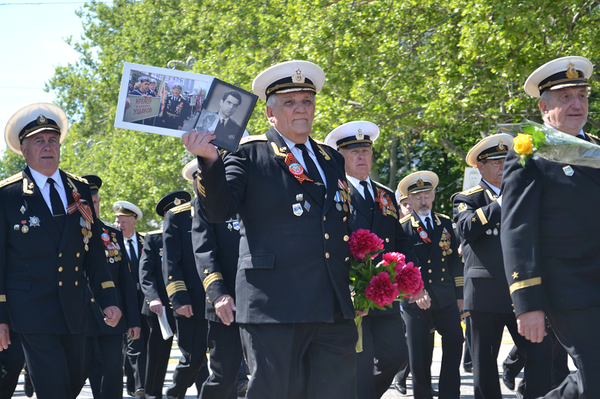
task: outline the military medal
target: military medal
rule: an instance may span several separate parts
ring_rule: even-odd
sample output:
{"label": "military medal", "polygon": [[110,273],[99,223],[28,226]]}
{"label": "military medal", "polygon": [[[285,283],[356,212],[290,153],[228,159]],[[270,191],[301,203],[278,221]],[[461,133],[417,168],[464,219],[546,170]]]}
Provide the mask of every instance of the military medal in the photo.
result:
{"label": "military medal", "polygon": [[491,235],[492,234],[492,230],[490,229],[489,228],[486,232],[487,235]]}
{"label": "military medal", "polygon": [[27,209],[23,206],[21,206],[20,211],[23,215],[24,214],[26,210]]}
{"label": "military medal", "polygon": [[566,176],[573,176],[574,172],[573,168],[569,165],[568,165],[564,167],[563,166],[563,170]]}
{"label": "military medal", "polygon": [[301,193],[297,194],[296,195],[296,201],[300,202],[301,201],[303,200],[303,194]]}
{"label": "military medal", "polygon": [[40,225],[40,221],[38,217],[37,216],[33,216],[29,218],[29,226],[32,227],[39,227]]}
{"label": "military medal", "polygon": [[340,211],[342,211],[343,208],[341,203],[337,202],[339,203],[335,203],[337,204],[335,205],[337,210]]}
{"label": "military medal", "polygon": [[311,205],[307,202],[309,201],[305,201],[304,204],[304,208],[308,211],[310,211]]}
{"label": "military medal", "polygon": [[303,214],[303,210],[301,204],[299,203],[295,204],[293,204],[292,207],[294,215],[299,217],[300,216]]}
{"label": "military medal", "polygon": [[444,228],[442,234],[439,244],[439,245],[442,249],[442,253],[444,256],[449,255],[452,251],[450,247],[451,247],[451,237],[449,233],[446,228]]}
{"label": "military medal", "polygon": [[299,176],[303,174],[304,172],[304,170],[302,166],[298,163],[293,163],[289,165],[289,169],[292,174],[296,176]]}
{"label": "military medal", "polygon": [[20,226],[19,224],[15,224],[13,227],[13,228],[15,231],[19,231],[20,230]]}
{"label": "military medal", "polygon": [[426,243],[431,243],[431,239],[429,238],[427,233],[423,228],[422,226],[418,226],[417,229],[417,231],[421,239]]}
{"label": "military medal", "polygon": [[21,228],[22,233],[26,234],[29,230],[29,228],[25,223]]}
{"label": "military medal", "polygon": [[233,226],[234,230],[239,231],[240,229],[240,225],[238,220],[234,220],[233,222]]}
{"label": "military medal", "polygon": [[303,168],[291,152],[286,155],[285,163],[288,165],[290,171],[301,184],[305,181],[313,182],[313,180],[308,177],[304,172]]}
{"label": "military medal", "polygon": [[393,216],[397,218],[396,209],[391,199],[386,192],[376,187],[375,186],[376,196],[375,201],[378,203],[384,217],[385,216],[391,213]]}
{"label": "military medal", "polygon": [[497,228],[494,228],[493,233],[494,236],[497,236],[499,233]]}

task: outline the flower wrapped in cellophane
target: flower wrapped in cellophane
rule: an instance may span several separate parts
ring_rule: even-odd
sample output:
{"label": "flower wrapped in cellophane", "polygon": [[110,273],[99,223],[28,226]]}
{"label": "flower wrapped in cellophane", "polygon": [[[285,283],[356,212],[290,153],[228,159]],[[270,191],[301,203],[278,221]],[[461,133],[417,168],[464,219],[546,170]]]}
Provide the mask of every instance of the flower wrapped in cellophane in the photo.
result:
{"label": "flower wrapped in cellophane", "polygon": [[[372,261],[383,251],[383,240],[373,233],[365,229],[360,229],[351,234],[349,241],[350,251],[352,258],[350,276],[353,303],[355,310],[366,311],[373,309],[383,309],[392,305],[395,300],[401,300],[405,297],[418,295],[423,288],[423,282],[419,268],[415,267],[412,262],[406,263],[404,254],[392,252],[382,254],[382,260],[375,266]],[[362,316],[357,315],[355,321],[359,334],[359,339],[357,345],[357,352],[362,351]]]}
{"label": "flower wrapped in cellophane", "polygon": [[527,161],[533,156],[538,156],[547,160],[557,162],[573,165],[600,168],[600,146],[571,135],[559,131],[551,127],[533,122],[529,120],[525,120],[520,123],[510,124],[499,124],[499,131],[510,134],[515,137],[513,141],[515,151],[520,157],[519,162],[524,168]]}

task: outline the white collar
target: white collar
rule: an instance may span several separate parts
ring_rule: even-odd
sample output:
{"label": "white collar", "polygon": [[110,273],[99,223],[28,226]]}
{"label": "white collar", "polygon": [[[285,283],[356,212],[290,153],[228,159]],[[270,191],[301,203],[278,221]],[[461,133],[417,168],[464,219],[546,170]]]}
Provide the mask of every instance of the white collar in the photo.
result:
{"label": "white collar", "polygon": [[496,195],[500,195],[500,188],[496,187],[484,179],[482,177],[482,181],[483,181],[494,191]]}
{"label": "white collar", "polygon": [[56,170],[50,177],[44,175],[29,167],[31,175],[38,187],[41,189],[44,187],[48,179],[50,178],[54,179],[55,183],[61,188],[64,188],[62,179],[58,167]]}
{"label": "white collar", "polygon": [[[284,141],[290,151],[297,145],[293,142],[286,137],[275,128],[274,128]],[[304,144],[308,151],[313,155],[315,155],[315,154],[310,143],[310,140],[307,138],[306,142]]]}

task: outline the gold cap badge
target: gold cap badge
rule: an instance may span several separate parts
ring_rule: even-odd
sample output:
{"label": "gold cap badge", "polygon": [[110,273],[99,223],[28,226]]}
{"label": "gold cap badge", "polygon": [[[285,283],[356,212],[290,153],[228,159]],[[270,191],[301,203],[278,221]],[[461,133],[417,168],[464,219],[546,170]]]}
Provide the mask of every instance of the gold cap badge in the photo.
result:
{"label": "gold cap badge", "polygon": [[303,83],[305,82],[305,78],[302,74],[301,70],[299,69],[297,69],[295,75],[292,76],[292,78],[293,82],[298,83]]}
{"label": "gold cap badge", "polygon": [[579,74],[575,68],[574,64],[573,63],[569,63],[567,67],[568,68],[566,72],[566,77],[570,79],[574,79],[579,77]]}

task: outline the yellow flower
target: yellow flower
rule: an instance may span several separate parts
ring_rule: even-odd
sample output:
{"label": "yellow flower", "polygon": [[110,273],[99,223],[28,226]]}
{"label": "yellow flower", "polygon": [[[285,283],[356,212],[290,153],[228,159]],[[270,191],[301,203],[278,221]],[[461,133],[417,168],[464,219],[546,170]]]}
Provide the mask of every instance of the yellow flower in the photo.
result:
{"label": "yellow flower", "polygon": [[517,154],[524,155],[528,155],[533,153],[533,149],[532,136],[528,134],[518,134],[518,136],[513,139],[514,149]]}

